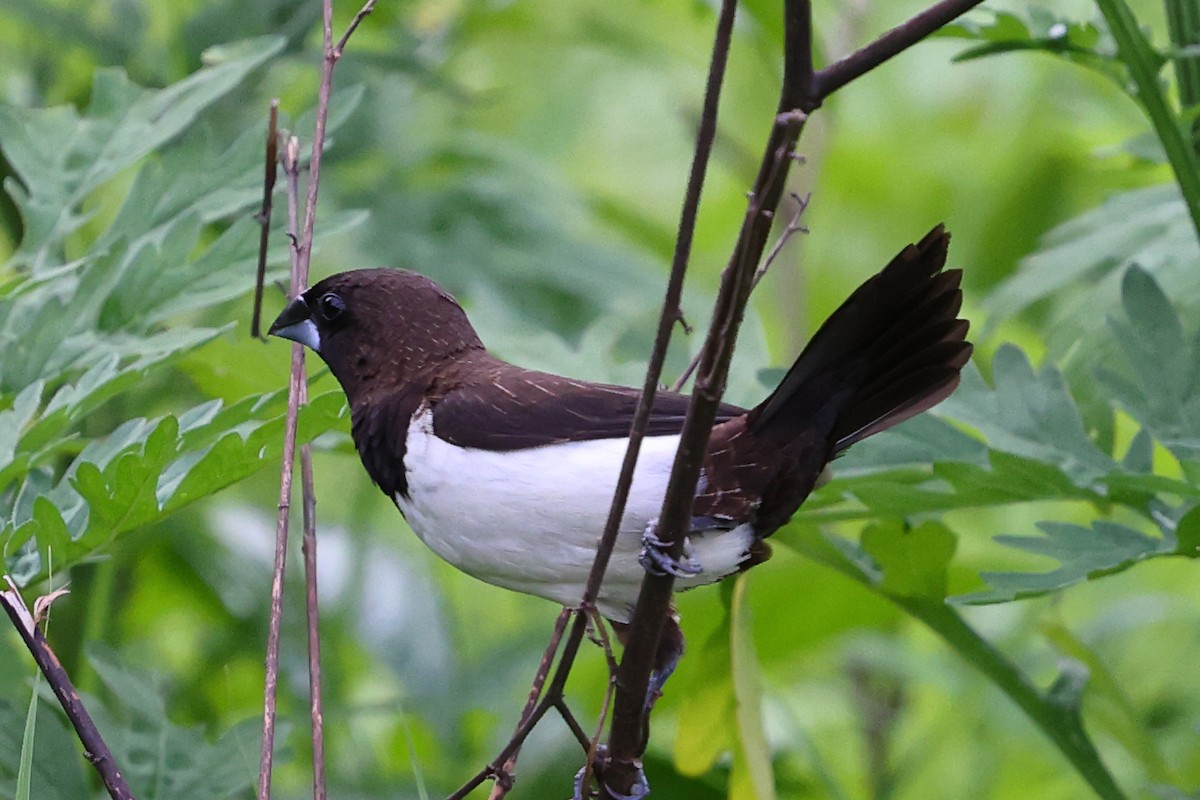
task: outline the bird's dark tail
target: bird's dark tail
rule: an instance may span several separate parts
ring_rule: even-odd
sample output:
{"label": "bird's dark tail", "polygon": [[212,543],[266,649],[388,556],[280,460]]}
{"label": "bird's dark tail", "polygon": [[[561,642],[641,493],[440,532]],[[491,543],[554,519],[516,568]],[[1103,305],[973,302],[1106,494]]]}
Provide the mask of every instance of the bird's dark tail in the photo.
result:
{"label": "bird's dark tail", "polygon": [[833,456],[868,436],[893,426],[936,405],[951,394],[973,349],[965,339],[969,322],[958,317],[962,299],[960,270],[943,270],[950,236],[939,224],[917,244],[905,247],[882,271],[862,284],[822,325],[774,392],[749,414],[748,427],[757,434],[786,437],[793,426],[813,425],[815,416],[825,418]]}

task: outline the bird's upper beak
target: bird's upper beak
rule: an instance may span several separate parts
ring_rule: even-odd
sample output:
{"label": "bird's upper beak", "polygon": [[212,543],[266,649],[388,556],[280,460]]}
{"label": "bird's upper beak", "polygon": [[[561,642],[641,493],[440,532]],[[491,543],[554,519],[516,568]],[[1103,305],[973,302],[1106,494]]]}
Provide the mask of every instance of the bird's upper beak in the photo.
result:
{"label": "bird's upper beak", "polygon": [[302,295],[291,302],[279,315],[270,326],[267,334],[277,336],[295,341],[307,346],[319,353],[320,349],[320,337],[316,325],[312,319],[310,309]]}

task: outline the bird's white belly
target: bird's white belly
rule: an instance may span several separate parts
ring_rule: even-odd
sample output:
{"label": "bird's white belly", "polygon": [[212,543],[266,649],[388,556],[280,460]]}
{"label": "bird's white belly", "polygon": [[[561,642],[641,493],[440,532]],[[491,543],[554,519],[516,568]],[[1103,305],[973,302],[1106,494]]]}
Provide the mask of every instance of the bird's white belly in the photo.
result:
{"label": "bird's white belly", "polygon": [[[622,438],[566,443],[515,451],[497,452],[455,446],[434,436],[430,412],[424,408],[414,415],[407,434],[405,460],[408,496],[396,495],[395,500],[414,532],[437,554],[464,572],[492,584],[540,596],[564,605],[575,605],[580,600],[605,523],[628,440]],[[605,616],[622,622],[629,618],[644,572],[637,560],[645,527],[659,514],[679,436],[657,436],[644,439],[622,525],[597,606]],[[691,534],[692,557],[703,569],[702,574],[676,582],[680,589],[712,582],[732,572],[746,556],[753,537],[748,524],[731,530]]]}

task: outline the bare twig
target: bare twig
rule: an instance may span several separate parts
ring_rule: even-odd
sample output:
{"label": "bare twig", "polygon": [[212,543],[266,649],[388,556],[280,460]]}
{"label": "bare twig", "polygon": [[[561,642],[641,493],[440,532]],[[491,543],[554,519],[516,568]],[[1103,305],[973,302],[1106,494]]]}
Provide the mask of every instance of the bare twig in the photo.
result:
{"label": "bare twig", "polygon": [[600,744],[615,692],[618,664],[615,660],[607,629],[597,613],[593,623],[609,666],[610,678],[605,690],[600,712],[587,751],[587,759],[578,784],[583,788],[589,785],[600,749]]}
{"label": "bare twig", "polygon": [[460,800],[486,779],[500,774],[509,756],[519,748],[532,729],[551,707],[561,706],[562,690],[586,631],[588,615],[592,610],[612,552],[632,483],[633,472],[648,423],[672,328],[683,317],[679,305],[701,191],[716,130],[716,113],[732,31],[736,0],[723,0],[708,78],[705,99],[690,176],[681,214],[681,221],[671,273],[643,390],[631,427],[630,439],[618,478],[610,511],[577,615],[563,648],[563,652],[553,678],[541,701],[523,725],[519,725],[514,735],[498,757],[446,799]]}
{"label": "bare twig", "polygon": [[[551,638],[545,650],[535,676],[524,708],[518,723],[518,730],[528,722],[536,707],[553,661],[572,611],[564,607],[556,620]],[[516,764],[520,749],[513,751],[504,762],[499,771],[495,785],[488,800],[501,800],[512,786],[511,776]],[[507,776],[507,780],[498,776]]]}
{"label": "bare twig", "polygon": [[260,240],[251,325],[251,337],[265,340],[261,333],[261,314],[270,231],[274,188],[276,180],[278,136],[277,127],[279,99],[273,99],[270,104],[266,149],[262,203],[257,218],[260,225]]}
{"label": "bare twig", "polygon": [[[307,400],[303,345],[293,342],[289,389],[289,400],[285,428],[270,621],[268,635],[264,700],[264,723],[258,785],[258,800],[269,800],[273,755],[283,583],[299,409]],[[335,48],[332,35],[332,0],[322,0],[324,57],[316,109],[316,119],[309,165],[309,176],[302,228],[296,233],[295,223],[298,218],[298,142],[293,138],[289,140],[285,161],[289,168],[289,212],[293,250],[290,296],[298,295],[307,285],[313,238],[320,173],[332,85],[333,70],[350,36],[374,5],[374,0],[367,1]],[[310,450],[307,445],[301,449],[304,529],[303,549],[306,577],[306,603],[308,624],[310,695],[313,745],[314,799],[323,800],[326,794],[320,675],[319,618],[317,609],[315,507]]]}
{"label": "bare twig", "polygon": [[843,86],[883,63],[973,8],[981,4],[982,0],[942,0],[898,26],[888,31],[866,46],[842,58],[817,72],[814,76],[814,93],[819,102]]}
{"label": "bare twig", "polygon": [[[723,277],[663,505],[656,532],[671,556],[680,557],[704,452],[724,389],[732,352],[753,281],[784,186],[794,147],[808,115],[829,93],[888,59],[976,4],[981,0],[948,0],[915,17],[851,57],[818,74],[813,72],[810,0],[784,0],[784,73],[775,123],[770,132],[739,237]],[[669,610],[674,581],[672,575],[646,575],[630,625],[625,653],[621,663],[603,789],[608,796],[627,796],[640,778],[640,760],[645,744],[643,716],[647,689],[662,630]]]}
{"label": "bare twig", "polygon": [[[302,552],[305,575],[311,736],[313,748],[313,800],[324,800],[326,792],[319,623],[316,522],[316,504],[311,445],[307,443],[300,447],[302,505]],[[289,231],[294,231],[298,220],[298,139],[290,137],[285,154],[284,172],[287,178],[287,191]],[[304,283],[299,275],[295,248],[293,248],[291,287],[292,296],[302,290]],[[297,398],[297,403],[301,406],[308,404],[308,389],[305,381]]]}
{"label": "bare twig", "polygon": [[297,344],[292,346],[289,385],[289,404],[285,424],[273,570],[270,611],[265,670],[263,733],[259,767],[258,800],[269,800],[273,761],[279,652],[284,576],[286,561],[288,526],[298,423],[298,398],[304,381],[304,356],[302,346]]}
{"label": "bare twig", "polygon": [[[35,615],[31,613],[10,577],[5,575],[3,579],[8,588],[0,592],[0,602],[60,703],[84,747],[84,755],[97,771],[108,793],[113,800],[133,800],[134,796],[106,744],[82,702],[78,693],[35,621]],[[34,608],[45,607],[46,603],[36,602]]]}
{"label": "bare twig", "polygon": [[334,48],[334,60],[340,58],[348,41],[365,17],[371,13],[374,9],[376,0],[368,0],[362,8],[358,11],[345,32]]}
{"label": "bare twig", "polygon": [[[791,196],[796,204],[796,209],[788,223],[778,237],[775,243],[765,259],[755,272],[751,285],[752,293],[777,259],[785,246],[792,236],[800,232],[808,233],[807,228],[799,222],[807,207],[809,200],[809,194],[802,198],[793,192]],[[670,388],[674,392],[680,391],[699,365],[702,355],[698,351]]]}

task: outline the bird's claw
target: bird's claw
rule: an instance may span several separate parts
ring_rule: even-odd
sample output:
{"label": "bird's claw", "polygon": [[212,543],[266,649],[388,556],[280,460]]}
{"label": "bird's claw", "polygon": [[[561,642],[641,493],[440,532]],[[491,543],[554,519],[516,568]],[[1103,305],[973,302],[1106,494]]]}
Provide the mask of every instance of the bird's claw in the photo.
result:
{"label": "bird's claw", "polygon": [[[623,794],[613,791],[611,787],[606,787],[608,797],[612,800],[642,800],[648,796],[650,792],[648,781],[640,764],[637,764],[637,776],[629,794]],[[586,767],[580,769],[576,774],[573,782],[574,788],[573,800],[585,800],[584,778],[591,772]],[[598,764],[606,763],[608,756],[606,745],[599,745],[596,751],[595,760]]]}
{"label": "bird's claw", "polygon": [[654,525],[647,528],[642,537],[642,549],[638,558],[639,562],[648,573],[658,576],[669,575],[678,578],[692,577],[702,572],[702,567],[690,554],[688,545],[685,539],[683,558],[679,559],[672,557],[667,551],[670,544],[656,537]]}

